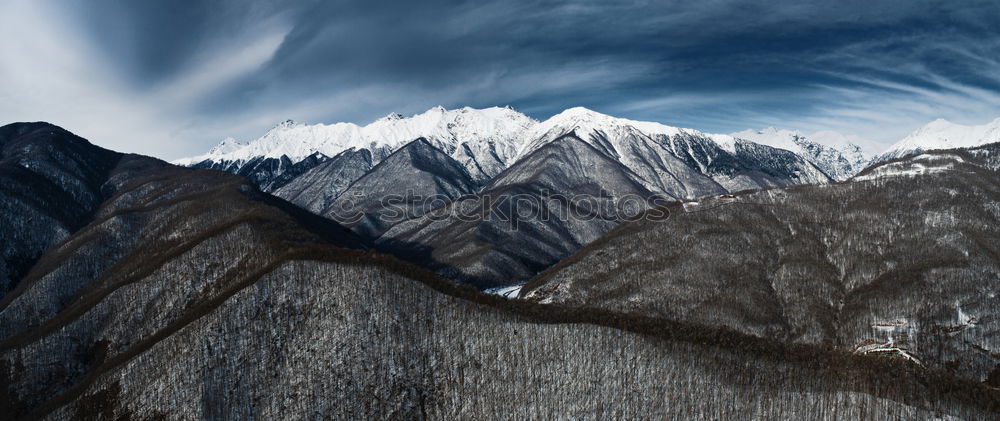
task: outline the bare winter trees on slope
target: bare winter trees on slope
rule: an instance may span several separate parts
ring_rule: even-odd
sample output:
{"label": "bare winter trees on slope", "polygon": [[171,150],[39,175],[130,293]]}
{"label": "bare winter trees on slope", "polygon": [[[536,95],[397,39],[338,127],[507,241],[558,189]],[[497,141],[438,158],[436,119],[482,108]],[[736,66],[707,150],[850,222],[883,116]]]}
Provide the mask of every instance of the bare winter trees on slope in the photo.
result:
{"label": "bare winter trees on slope", "polygon": [[0,226],[0,296],[9,291],[46,249],[68,237],[71,233],[86,224],[94,211],[104,199],[103,184],[122,155],[99,148],[63,129],[46,123],[18,123],[0,127],[0,212],[3,216],[3,222]]}
{"label": "bare winter trees on slope", "polygon": [[733,328],[751,334],[802,343],[827,343],[849,351],[878,343],[913,354],[926,365],[944,368],[981,381],[1000,365],[1000,310],[994,297],[1000,292],[998,249],[1000,214],[1000,177],[995,168],[1000,145],[967,151],[952,151],[912,156],[866,170],[851,182],[744,193],[733,199],[710,199],[688,212],[677,206],[667,220],[629,222],[530,282],[522,292],[527,298],[566,305],[584,305]]}
{"label": "bare winter trees on slope", "polygon": [[[189,321],[242,286],[257,273],[268,270],[279,258],[301,251],[307,244],[337,244],[343,247],[365,247],[365,243],[347,229],[259,191],[240,176],[178,168],[151,158],[124,155],[101,187],[108,197],[86,226],[46,252],[12,291],[0,299],[0,347],[5,374],[3,379],[6,415],[30,410],[55,395],[73,394],[72,387],[84,387],[95,373],[133,357],[166,331]],[[59,139],[42,140],[59,148]],[[30,219],[32,214],[13,215]]]}
{"label": "bare winter trees on slope", "polygon": [[[514,419],[571,417],[578,419],[845,419],[898,419],[949,416],[965,419],[991,419],[997,407],[996,391],[890,359],[854,357],[816,347],[788,348],[749,341],[740,336],[679,325],[647,324],[648,334],[583,323],[558,323],[591,316],[547,306],[498,308],[443,294],[379,262],[350,263],[295,260],[281,265],[196,319],[162,338],[128,361],[109,365],[66,399],[66,405],[42,404],[53,419],[85,418],[96,413],[111,417],[146,414],[182,418],[465,419]],[[623,325],[643,326],[642,320],[622,320]],[[605,323],[620,321],[594,314]]]}

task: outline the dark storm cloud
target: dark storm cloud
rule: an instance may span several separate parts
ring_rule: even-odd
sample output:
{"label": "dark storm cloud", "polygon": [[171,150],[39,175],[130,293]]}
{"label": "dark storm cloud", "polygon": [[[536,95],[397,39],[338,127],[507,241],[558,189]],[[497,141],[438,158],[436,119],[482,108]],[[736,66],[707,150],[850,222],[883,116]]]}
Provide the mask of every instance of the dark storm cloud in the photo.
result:
{"label": "dark storm cloud", "polygon": [[228,125],[240,124],[229,133],[246,137],[258,134],[271,122],[290,117],[312,122],[344,120],[366,122],[392,111],[414,113],[438,104],[450,107],[510,104],[540,119],[577,104],[619,116],[654,120],[716,132],[774,125],[810,130],[831,129],[872,137],[885,144],[925,121],[942,116],[970,124],[1000,116],[1000,62],[1000,3],[993,1],[815,1],[775,2],[716,0],[673,2],[656,1],[528,2],[490,1],[456,2],[246,2],[242,1],[132,2],[102,0],[79,2],[72,13],[94,47],[136,94],[169,92],[172,113],[185,121],[176,133],[217,135]]}

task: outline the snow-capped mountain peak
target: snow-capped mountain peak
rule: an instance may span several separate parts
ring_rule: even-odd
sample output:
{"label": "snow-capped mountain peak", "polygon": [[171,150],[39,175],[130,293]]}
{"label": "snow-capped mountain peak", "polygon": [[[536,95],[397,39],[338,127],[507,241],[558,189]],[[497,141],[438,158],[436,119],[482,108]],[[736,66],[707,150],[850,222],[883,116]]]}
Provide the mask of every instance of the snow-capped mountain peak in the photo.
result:
{"label": "snow-capped mountain peak", "polygon": [[376,121],[394,121],[403,119],[404,117],[403,115],[395,112],[392,112],[383,117]]}
{"label": "snow-capped mountain peak", "polygon": [[613,139],[627,137],[635,134],[645,136],[657,136],[662,135],[668,137],[683,133],[695,134],[701,136],[707,136],[696,130],[675,127],[656,122],[638,121],[615,117],[582,107],[574,107],[563,111],[536,125],[531,131],[528,137],[532,140],[524,146],[517,156],[523,156],[564,135],[574,132],[580,137],[586,140],[592,134],[601,133]]}
{"label": "snow-capped mountain peak", "polygon": [[797,152],[800,148],[797,141],[806,136],[800,132],[795,130],[780,129],[771,126],[760,130],[754,130],[750,129],[730,134],[734,137],[777,148]]}
{"label": "snow-capped mountain peak", "polygon": [[227,137],[209,151],[207,155],[221,155],[229,153],[241,148],[245,146],[245,144],[241,143],[234,138],[230,137]]}
{"label": "snow-capped mountain peak", "polygon": [[808,135],[796,130],[781,129],[774,127],[768,127],[760,130],[748,130],[732,133],[733,137],[793,152],[807,159],[833,178],[839,180],[847,179],[865,167],[869,162],[868,156],[859,144],[868,144],[864,140],[852,135],[845,135],[831,131],[821,131]]}
{"label": "snow-capped mountain peak", "polygon": [[238,142],[226,141],[227,147],[214,148],[209,154],[173,161],[181,165],[193,165],[207,160],[215,162],[245,162],[255,158],[280,158],[286,155],[294,164],[318,152],[330,157],[349,149],[370,149],[377,161],[413,140],[422,137],[463,163],[474,177],[483,178],[499,172],[525,139],[522,134],[538,122],[512,108],[496,107],[482,109],[466,108],[450,110],[437,106],[422,113],[407,117],[394,113],[363,126],[351,123],[317,124],[303,124],[288,120],[279,124],[257,139],[239,147],[234,147]]}
{"label": "snow-capped mountain peak", "polygon": [[912,153],[931,150],[974,147],[996,142],[1000,142],[1000,118],[981,125],[963,125],[939,118],[921,127],[889,148],[875,160],[882,161],[895,158]]}

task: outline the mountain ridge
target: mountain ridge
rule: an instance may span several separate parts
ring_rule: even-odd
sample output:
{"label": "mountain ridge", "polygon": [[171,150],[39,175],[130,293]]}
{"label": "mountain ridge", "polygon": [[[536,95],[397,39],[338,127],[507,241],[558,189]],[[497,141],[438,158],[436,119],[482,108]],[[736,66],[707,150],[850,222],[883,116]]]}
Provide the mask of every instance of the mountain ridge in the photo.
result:
{"label": "mountain ridge", "polygon": [[901,140],[897,142],[873,159],[873,162],[880,162],[904,156],[908,154],[932,150],[944,150],[956,148],[968,148],[986,145],[991,143],[1000,142],[1000,117],[980,125],[965,125],[951,122],[942,118],[939,118],[919,128]]}
{"label": "mountain ridge", "polygon": [[243,144],[228,137],[207,154],[173,161],[177,165],[208,167],[237,173],[245,163],[255,159],[280,159],[285,155],[293,163],[316,152],[328,158],[350,148],[366,148],[370,150],[376,163],[397,148],[419,137],[424,137],[466,166],[473,178],[480,182],[486,181],[542,143],[581,128],[581,133],[602,127],[628,127],[647,136],[669,138],[679,135],[701,137],[716,143],[718,147],[733,153],[735,140],[731,135],[702,133],[698,130],[671,126],[656,122],[632,120],[610,116],[582,107],[569,108],[543,121],[537,121],[509,107],[497,107],[478,109],[466,107],[450,111],[439,106],[406,118],[394,112],[365,126],[348,123],[306,125],[289,120],[278,125],[259,139]]}

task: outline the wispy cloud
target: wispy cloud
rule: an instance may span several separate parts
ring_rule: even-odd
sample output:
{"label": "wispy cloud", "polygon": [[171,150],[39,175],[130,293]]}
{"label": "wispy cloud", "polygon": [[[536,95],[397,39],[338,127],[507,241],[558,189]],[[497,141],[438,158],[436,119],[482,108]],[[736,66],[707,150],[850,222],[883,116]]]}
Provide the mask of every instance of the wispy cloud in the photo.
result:
{"label": "wispy cloud", "polygon": [[772,125],[808,131],[833,130],[870,139],[869,149],[884,147],[926,122],[941,117],[963,123],[980,123],[1000,116],[1000,5],[994,1],[872,0],[772,2],[716,0],[698,2],[608,1],[469,2],[349,3],[315,1],[251,1],[121,2],[106,0],[56,2],[12,0],[1,13],[0,114],[7,120],[50,120],[108,147],[172,158],[200,153],[223,136],[255,137],[279,120],[368,122],[391,111],[413,114],[435,105],[464,106],[512,105],[540,119],[577,104],[629,118],[654,120],[718,133]]}

